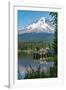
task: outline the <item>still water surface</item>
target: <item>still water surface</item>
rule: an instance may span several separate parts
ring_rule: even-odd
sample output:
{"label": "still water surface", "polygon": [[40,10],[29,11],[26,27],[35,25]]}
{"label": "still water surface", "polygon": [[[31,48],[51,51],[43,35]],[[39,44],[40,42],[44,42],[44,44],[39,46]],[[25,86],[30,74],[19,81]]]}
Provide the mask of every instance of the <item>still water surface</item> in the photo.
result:
{"label": "still water surface", "polygon": [[41,72],[43,69],[46,73],[48,70],[49,69],[51,69],[49,68],[54,66],[54,62],[53,61],[49,61],[37,59],[33,59],[32,54],[22,53],[20,53],[18,57],[18,70],[21,75],[22,75],[22,80],[25,76],[27,71],[26,68],[27,68],[30,72],[32,67],[35,71],[40,65],[41,68]]}

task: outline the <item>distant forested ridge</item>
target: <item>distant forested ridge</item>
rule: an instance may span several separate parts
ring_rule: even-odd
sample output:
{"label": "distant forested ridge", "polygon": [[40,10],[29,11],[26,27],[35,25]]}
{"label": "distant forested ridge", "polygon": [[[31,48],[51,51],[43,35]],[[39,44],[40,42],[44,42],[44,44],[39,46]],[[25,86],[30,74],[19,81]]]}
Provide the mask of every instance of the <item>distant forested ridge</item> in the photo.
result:
{"label": "distant forested ridge", "polygon": [[38,41],[47,42],[52,42],[53,40],[54,34],[50,33],[27,33],[23,34],[18,34],[18,41],[25,41],[23,42],[27,41],[30,42],[28,41],[33,42],[31,41],[36,42],[40,42]]}

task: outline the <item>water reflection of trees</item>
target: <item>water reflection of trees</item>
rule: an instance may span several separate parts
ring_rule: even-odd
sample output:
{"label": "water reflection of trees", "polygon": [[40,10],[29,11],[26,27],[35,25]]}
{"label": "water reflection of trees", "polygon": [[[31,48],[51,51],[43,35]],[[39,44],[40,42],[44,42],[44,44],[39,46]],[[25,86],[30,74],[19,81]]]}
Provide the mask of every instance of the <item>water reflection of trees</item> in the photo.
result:
{"label": "water reflection of trees", "polygon": [[[42,67],[39,65],[36,69],[34,68],[30,65],[27,67],[26,65],[25,68],[27,69],[27,73],[25,74],[25,78],[23,75],[24,79],[29,79],[42,78],[50,78],[57,77],[56,69],[56,65],[54,63],[54,66],[49,68],[43,69],[42,71]],[[18,73],[18,78],[19,80],[23,79],[22,76],[21,77],[19,70]],[[28,68],[28,67],[30,67],[29,71]]]}

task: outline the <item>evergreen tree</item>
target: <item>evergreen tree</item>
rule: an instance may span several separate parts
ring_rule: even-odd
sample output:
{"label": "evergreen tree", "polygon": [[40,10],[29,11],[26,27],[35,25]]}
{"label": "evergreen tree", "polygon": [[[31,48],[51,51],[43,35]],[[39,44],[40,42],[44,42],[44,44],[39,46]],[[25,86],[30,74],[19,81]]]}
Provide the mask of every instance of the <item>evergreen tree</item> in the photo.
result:
{"label": "evergreen tree", "polygon": [[56,12],[50,12],[50,14],[52,17],[52,23],[55,27],[54,39],[53,40],[53,46],[52,44],[54,51],[55,55],[57,55],[57,43],[58,45],[57,40],[58,36],[57,32],[58,28],[58,13]]}

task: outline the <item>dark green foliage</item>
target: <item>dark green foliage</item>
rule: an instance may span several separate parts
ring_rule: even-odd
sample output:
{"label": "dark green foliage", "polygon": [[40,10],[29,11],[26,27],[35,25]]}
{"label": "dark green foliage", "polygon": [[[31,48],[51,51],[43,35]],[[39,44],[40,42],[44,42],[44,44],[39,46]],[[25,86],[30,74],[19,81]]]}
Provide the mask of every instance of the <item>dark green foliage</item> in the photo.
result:
{"label": "dark green foliage", "polygon": [[58,26],[58,13],[56,12],[50,12],[50,16],[51,15],[53,19],[52,20],[52,24],[55,25],[55,32],[54,36],[53,45],[52,45],[56,56],[57,54],[57,43],[58,45],[57,41],[58,35],[57,36]]}
{"label": "dark green foliage", "polygon": [[40,42],[42,41],[38,42],[26,42],[28,41],[24,42],[20,41],[18,43],[18,50],[37,50],[37,51],[41,48],[47,48],[45,47],[49,44],[48,43]]}
{"label": "dark green foliage", "polygon": [[50,77],[57,77],[57,67],[55,66],[53,67],[51,67],[50,70]]}
{"label": "dark green foliage", "polygon": [[50,68],[50,77],[57,77],[58,75],[57,63],[57,60],[55,60],[54,66]]}
{"label": "dark green foliage", "polygon": [[27,74],[25,78],[26,79],[30,79],[41,78],[45,78],[46,76],[44,72],[36,71],[35,73],[34,71],[32,72]]}
{"label": "dark green foliage", "polygon": [[57,48],[58,44],[57,46],[58,42],[57,39],[58,41],[58,33],[57,35],[58,29],[58,13],[56,12],[50,12],[50,16],[51,15],[53,19],[52,20],[53,25],[55,25],[55,30],[54,37],[52,45],[54,52],[55,58],[56,56],[55,64],[53,68],[50,68],[50,77],[54,77],[52,76],[57,77],[58,73],[57,74],[58,70],[57,57],[57,50],[58,46]]}

